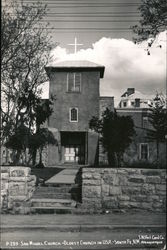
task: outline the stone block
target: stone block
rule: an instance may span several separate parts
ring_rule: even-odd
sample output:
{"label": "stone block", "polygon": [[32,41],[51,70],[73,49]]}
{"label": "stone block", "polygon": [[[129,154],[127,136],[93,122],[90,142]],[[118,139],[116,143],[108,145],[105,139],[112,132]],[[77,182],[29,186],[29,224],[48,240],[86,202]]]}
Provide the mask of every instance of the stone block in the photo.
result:
{"label": "stone block", "polygon": [[120,180],[118,175],[117,174],[113,174],[112,176],[113,180],[113,185],[116,186],[120,184]]}
{"label": "stone block", "polygon": [[10,182],[27,182],[27,177],[25,176],[21,177],[10,177]]}
{"label": "stone block", "polygon": [[106,197],[103,197],[102,201],[104,202],[113,201],[117,201],[119,199],[115,196],[110,196]]}
{"label": "stone block", "polygon": [[82,173],[87,173],[85,172],[91,173],[99,171],[97,170],[99,169],[91,168],[82,168]]}
{"label": "stone block", "polygon": [[101,203],[101,199],[93,199],[83,198],[82,201],[82,207],[88,209],[94,209],[92,210],[97,209],[95,210],[100,209],[101,209],[102,205]]}
{"label": "stone block", "polygon": [[141,194],[150,194],[148,195],[152,194],[155,194],[155,185],[146,183],[142,185],[141,190]]}
{"label": "stone block", "polygon": [[30,182],[35,182],[36,184],[36,179],[37,179],[35,175],[31,175],[27,177],[27,181]]}
{"label": "stone block", "polygon": [[152,208],[162,208],[163,206],[163,202],[154,202],[152,206],[154,207]]}
{"label": "stone block", "polygon": [[126,169],[129,175],[132,175],[130,174],[135,175],[133,174],[141,175],[141,169],[129,168]]}
{"label": "stone block", "polygon": [[9,196],[8,200],[10,201],[8,202],[17,202],[15,201],[19,202],[22,202],[27,200],[27,196],[23,195],[25,196],[21,195],[22,196],[17,195],[19,196]]}
{"label": "stone block", "polygon": [[104,174],[103,179],[104,184],[108,184],[113,185],[113,177],[109,175],[105,175]]}
{"label": "stone block", "polygon": [[130,197],[127,195],[119,195],[118,198],[120,201],[126,201],[130,200]]}
{"label": "stone block", "polygon": [[101,185],[101,181],[99,180],[95,180],[97,179],[93,180],[95,179],[84,179],[82,185],[89,185],[100,186]]}
{"label": "stone block", "polygon": [[162,184],[157,184],[156,185],[155,184],[156,190],[161,191],[166,191],[166,185]]}
{"label": "stone block", "polygon": [[4,166],[0,166],[1,170],[1,174],[4,173],[9,173],[9,171],[10,167]]}
{"label": "stone block", "polygon": [[130,207],[129,202],[130,201],[120,201],[119,203],[119,207],[122,209],[126,209]]}
{"label": "stone block", "polygon": [[158,176],[149,176],[147,177],[146,178],[146,183],[157,184],[161,183],[161,178]]}
{"label": "stone block", "polygon": [[141,208],[147,210],[153,210],[153,206],[152,202],[141,202],[140,207]]}
{"label": "stone block", "polygon": [[28,167],[23,167],[25,166],[21,167],[16,167],[18,166],[14,167],[10,167],[10,177],[22,177],[30,175],[31,169]]}
{"label": "stone block", "polygon": [[122,194],[121,187],[114,186],[110,186],[109,195],[112,195],[110,196],[114,195],[118,195]]}
{"label": "stone block", "polygon": [[86,198],[97,198],[101,197],[101,187],[97,186],[83,186],[82,189],[82,197],[84,198],[88,197]]}
{"label": "stone block", "polygon": [[109,185],[107,185],[103,184],[102,187],[101,191],[102,193],[103,198],[104,196],[108,196],[109,194]]}
{"label": "stone block", "polygon": [[9,173],[1,173],[1,180],[8,180],[9,178]]}
{"label": "stone block", "polygon": [[130,198],[131,201],[142,202],[147,202],[148,200],[148,196],[146,195],[132,195]]}
{"label": "stone block", "polygon": [[117,173],[123,175],[127,175],[128,173],[129,172],[125,169],[119,169],[118,168]]}
{"label": "stone block", "polygon": [[104,209],[113,209],[118,208],[118,201],[116,200],[107,200],[103,201],[103,206],[102,204],[103,208]]}
{"label": "stone block", "polygon": [[157,195],[149,195],[147,198],[148,203],[149,202],[153,202],[158,201],[156,202],[161,201],[161,198]]}
{"label": "stone block", "polygon": [[92,179],[92,173],[83,173],[82,178],[85,179]]}
{"label": "stone block", "polygon": [[100,180],[101,178],[101,174],[97,173],[93,173],[92,176],[92,178],[96,180]]}
{"label": "stone block", "polygon": [[160,170],[152,169],[142,169],[141,172],[141,174],[148,176],[160,176],[161,175],[161,171]]}
{"label": "stone block", "polygon": [[117,185],[126,186],[128,182],[128,180],[126,176],[125,175],[121,175],[119,174],[117,178],[118,178],[118,184],[115,185]]}
{"label": "stone block", "polygon": [[140,202],[132,201],[128,201],[130,208],[141,208],[140,205],[141,203]]}
{"label": "stone block", "polygon": [[139,183],[144,183],[145,181],[145,177],[143,176],[134,175],[132,176],[127,180],[130,182],[132,182],[136,184],[138,183],[141,184]]}
{"label": "stone block", "polygon": [[166,196],[166,191],[160,190],[156,190],[155,193],[160,196]]}
{"label": "stone block", "polygon": [[9,196],[23,196],[27,195],[27,187],[26,183],[9,182]]}
{"label": "stone block", "polygon": [[111,175],[116,174],[118,170],[116,169],[118,168],[105,168],[103,173],[105,174],[103,175]]}
{"label": "stone block", "polygon": [[6,180],[2,180],[1,183],[1,194],[3,192],[7,192],[9,186],[9,182]]}
{"label": "stone block", "polygon": [[141,193],[141,187],[137,187],[135,186],[131,187],[123,186],[121,187],[122,189],[122,193],[129,196],[132,195],[136,195]]}

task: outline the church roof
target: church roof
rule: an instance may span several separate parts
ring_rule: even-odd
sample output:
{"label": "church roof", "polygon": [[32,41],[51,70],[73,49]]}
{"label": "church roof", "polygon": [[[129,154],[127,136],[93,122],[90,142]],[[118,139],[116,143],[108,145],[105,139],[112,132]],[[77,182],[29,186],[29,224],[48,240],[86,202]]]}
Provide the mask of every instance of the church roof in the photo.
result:
{"label": "church roof", "polygon": [[102,79],[104,75],[104,71],[105,67],[101,65],[97,64],[96,63],[85,60],[69,60],[65,61],[61,61],[50,64],[45,67],[45,68],[48,74],[50,70],[57,71],[66,71],[70,69],[73,70],[82,71],[86,70],[91,71],[100,71],[100,76]]}

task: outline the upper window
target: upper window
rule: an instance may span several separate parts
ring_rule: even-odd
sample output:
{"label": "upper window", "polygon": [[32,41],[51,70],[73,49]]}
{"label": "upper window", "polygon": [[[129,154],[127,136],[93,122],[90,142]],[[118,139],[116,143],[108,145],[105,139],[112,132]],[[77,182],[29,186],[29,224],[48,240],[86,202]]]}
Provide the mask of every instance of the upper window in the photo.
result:
{"label": "upper window", "polygon": [[68,73],[67,76],[67,91],[70,92],[81,92],[81,73]]}
{"label": "upper window", "polygon": [[126,107],[127,106],[127,102],[123,102],[123,107]]}
{"label": "upper window", "polygon": [[143,160],[148,160],[149,156],[149,147],[148,143],[141,143],[140,146],[140,159]]}
{"label": "upper window", "polygon": [[148,128],[148,117],[143,117],[142,120],[142,127],[144,128]]}
{"label": "upper window", "polygon": [[78,122],[78,108],[70,108],[70,122]]}

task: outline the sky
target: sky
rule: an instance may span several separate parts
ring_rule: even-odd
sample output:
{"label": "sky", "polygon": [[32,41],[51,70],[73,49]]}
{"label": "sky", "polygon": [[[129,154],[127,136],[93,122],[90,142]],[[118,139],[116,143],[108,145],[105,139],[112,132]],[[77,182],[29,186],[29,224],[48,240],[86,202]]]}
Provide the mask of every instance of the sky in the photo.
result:
{"label": "sky", "polygon": [[[41,0],[41,2],[47,4],[47,14],[43,21],[44,26],[49,20],[48,32],[52,34],[53,47],[51,54],[51,61],[74,59],[88,60],[105,66],[105,70],[104,79],[101,80],[100,87],[100,93],[104,96],[114,96],[116,103],[124,91],[129,87],[133,87],[137,90],[143,93],[152,95],[158,92],[165,91],[166,87],[166,36],[165,32],[161,33],[156,39],[151,49],[151,54],[147,56],[147,41],[137,46],[133,43],[132,39],[134,35],[130,27],[138,23],[140,17],[139,6],[142,0]],[[84,45],[77,47],[77,53],[74,55],[74,46],[68,45],[74,42],[76,36],[77,42]],[[24,3],[30,4],[36,2],[36,0],[23,0]],[[47,94],[47,86],[45,86],[43,95]],[[161,43],[162,48],[158,47]],[[56,48],[56,42],[58,45]]]}

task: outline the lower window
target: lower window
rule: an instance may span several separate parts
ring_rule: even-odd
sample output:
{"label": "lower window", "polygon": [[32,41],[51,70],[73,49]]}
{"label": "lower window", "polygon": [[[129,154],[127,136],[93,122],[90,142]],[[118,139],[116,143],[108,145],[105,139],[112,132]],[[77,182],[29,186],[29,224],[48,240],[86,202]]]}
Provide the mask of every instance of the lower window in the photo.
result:
{"label": "lower window", "polygon": [[140,159],[143,160],[148,160],[149,158],[149,147],[148,143],[141,143],[140,146]]}
{"label": "lower window", "polygon": [[70,108],[69,113],[70,118],[69,116],[70,123],[71,122],[78,122],[78,108]]}

